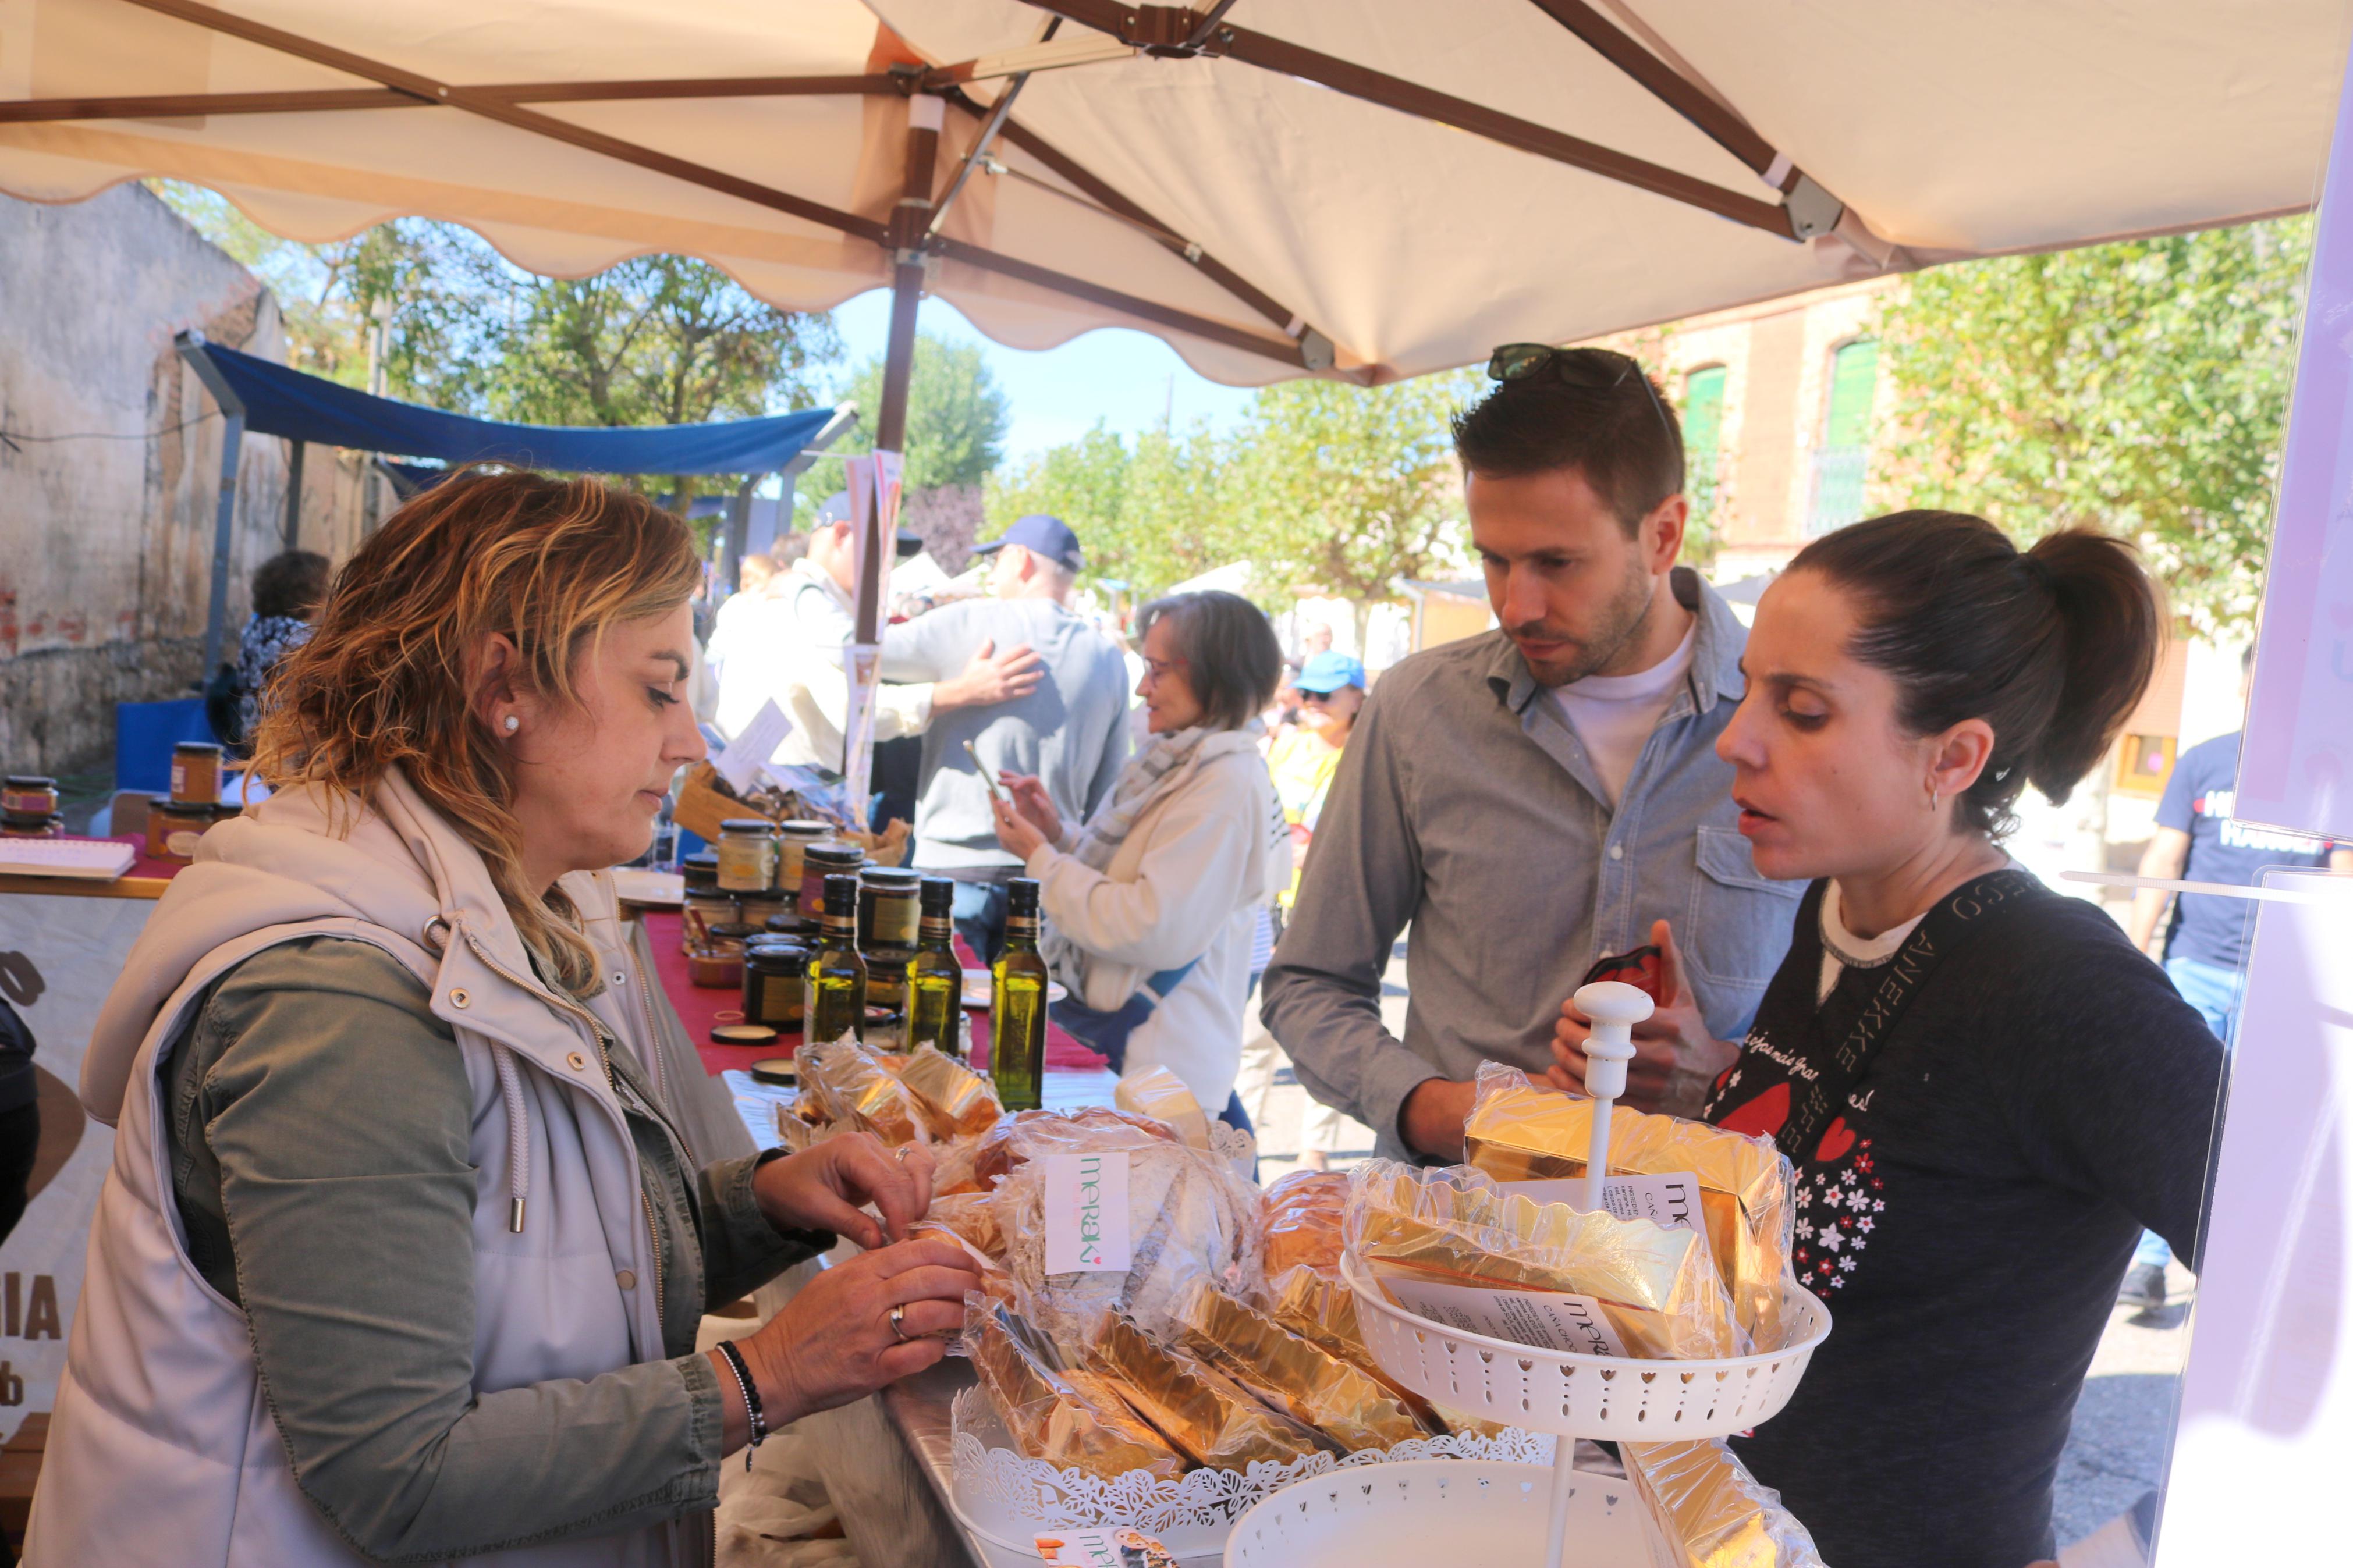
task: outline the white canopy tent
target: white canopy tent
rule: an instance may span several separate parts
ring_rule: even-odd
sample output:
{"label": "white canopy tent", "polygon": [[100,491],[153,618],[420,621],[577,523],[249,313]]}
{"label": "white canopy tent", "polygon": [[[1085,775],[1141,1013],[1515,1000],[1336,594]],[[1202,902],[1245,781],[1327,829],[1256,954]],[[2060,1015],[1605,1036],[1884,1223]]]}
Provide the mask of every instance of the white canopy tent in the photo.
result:
{"label": "white canopy tent", "polygon": [[1476,361],[1503,340],[1565,341],[1938,259],[2236,221],[2309,205],[2348,27],[2345,0],[1949,0],[1931,6],[1807,0],[1736,6],[1691,0],[1203,0],[1203,10],[1091,0],[0,0],[0,192],[43,202],[83,199],[123,179],[162,174],[217,189],[271,231],[315,242],[406,214],[466,224],[530,270],[582,276],[648,250],[702,257],[778,306],[816,310],[886,283],[898,296],[877,445],[899,447],[917,298],[936,292],[997,342],[1037,349],[1114,323],[1158,333],[1206,376],[1240,385],[1322,372],[1373,382]]}

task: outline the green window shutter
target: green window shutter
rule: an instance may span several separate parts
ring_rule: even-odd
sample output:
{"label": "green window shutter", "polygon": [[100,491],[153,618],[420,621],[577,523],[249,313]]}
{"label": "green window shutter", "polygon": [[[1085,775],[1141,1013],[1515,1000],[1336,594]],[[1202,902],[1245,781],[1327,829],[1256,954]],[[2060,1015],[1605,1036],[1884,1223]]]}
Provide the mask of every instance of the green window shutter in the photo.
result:
{"label": "green window shutter", "polygon": [[1686,489],[1694,515],[1704,519],[1711,512],[1719,480],[1720,444],[1726,370],[1722,364],[1694,370],[1685,377],[1682,425],[1687,466]]}
{"label": "green window shutter", "polygon": [[1860,447],[1867,445],[1870,414],[1875,384],[1877,341],[1866,339],[1850,342],[1838,349],[1833,358],[1831,393],[1824,446],[1831,448]]}

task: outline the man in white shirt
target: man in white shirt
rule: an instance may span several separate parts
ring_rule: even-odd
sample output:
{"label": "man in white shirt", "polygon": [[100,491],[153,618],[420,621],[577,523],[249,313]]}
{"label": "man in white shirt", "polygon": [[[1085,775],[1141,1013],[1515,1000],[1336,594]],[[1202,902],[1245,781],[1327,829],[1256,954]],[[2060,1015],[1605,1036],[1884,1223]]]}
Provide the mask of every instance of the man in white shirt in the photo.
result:
{"label": "man in white shirt", "polygon": [[[846,519],[820,524],[811,532],[807,554],[777,578],[770,595],[726,652],[730,665],[753,678],[724,681],[716,724],[731,737],[754,719],[765,702],[774,699],[795,728],[771,760],[780,765],[809,765],[841,770],[849,690],[842,654],[855,629],[855,547],[851,523]],[[1027,646],[998,651],[984,642],[954,676],[934,682],[879,688],[874,736],[879,742],[921,734],[936,713],[1007,700],[1030,692],[1040,679],[1039,659]]]}

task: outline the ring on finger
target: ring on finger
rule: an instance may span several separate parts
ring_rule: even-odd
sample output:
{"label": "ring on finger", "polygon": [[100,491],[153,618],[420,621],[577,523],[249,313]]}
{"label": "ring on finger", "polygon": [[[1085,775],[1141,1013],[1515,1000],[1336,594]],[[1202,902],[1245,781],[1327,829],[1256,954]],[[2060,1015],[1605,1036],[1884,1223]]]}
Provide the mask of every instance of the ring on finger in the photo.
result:
{"label": "ring on finger", "polygon": [[901,1342],[907,1342],[909,1338],[903,1327],[905,1310],[905,1304],[902,1303],[892,1307],[888,1316],[889,1323],[895,1339]]}
{"label": "ring on finger", "polygon": [[911,1145],[900,1145],[892,1151],[898,1163],[903,1166],[908,1159]]}

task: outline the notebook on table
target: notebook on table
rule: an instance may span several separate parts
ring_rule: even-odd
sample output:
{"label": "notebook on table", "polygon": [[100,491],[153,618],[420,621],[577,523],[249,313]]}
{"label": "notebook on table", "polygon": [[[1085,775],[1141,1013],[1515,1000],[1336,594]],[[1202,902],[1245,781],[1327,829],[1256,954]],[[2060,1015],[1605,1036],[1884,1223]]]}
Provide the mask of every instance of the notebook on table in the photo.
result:
{"label": "notebook on table", "polygon": [[0,838],[0,875],[22,875],[111,881],[123,876],[133,866],[137,852],[130,844],[106,839],[26,839]]}

